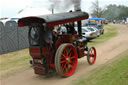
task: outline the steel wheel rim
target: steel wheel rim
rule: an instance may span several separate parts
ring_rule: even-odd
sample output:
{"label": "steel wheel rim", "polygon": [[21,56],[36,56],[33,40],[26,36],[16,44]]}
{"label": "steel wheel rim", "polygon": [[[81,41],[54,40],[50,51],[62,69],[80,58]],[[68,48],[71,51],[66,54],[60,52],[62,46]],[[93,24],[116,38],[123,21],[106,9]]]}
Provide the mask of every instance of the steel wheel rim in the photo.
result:
{"label": "steel wheel rim", "polygon": [[89,60],[90,64],[94,64],[96,60],[96,49],[92,47],[89,52]]}
{"label": "steel wheel rim", "polygon": [[77,64],[77,53],[75,48],[71,45],[67,45],[62,52],[60,59],[60,64],[61,70],[65,76],[69,76],[73,74],[75,71]]}

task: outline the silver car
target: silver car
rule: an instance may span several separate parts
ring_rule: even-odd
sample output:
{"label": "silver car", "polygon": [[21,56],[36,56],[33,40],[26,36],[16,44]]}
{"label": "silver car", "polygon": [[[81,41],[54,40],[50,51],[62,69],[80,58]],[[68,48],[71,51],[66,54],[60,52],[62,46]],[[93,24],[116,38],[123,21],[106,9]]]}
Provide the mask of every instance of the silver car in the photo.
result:
{"label": "silver car", "polygon": [[100,34],[104,34],[104,25],[102,24],[98,24],[96,28],[100,31]]}
{"label": "silver car", "polygon": [[90,40],[93,39],[97,37],[97,33],[95,31],[91,31],[91,30],[87,28],[89,27],[82,27],[82,36],[84,37],[88,39],[86,40]]}
{"label": "silver car", "polygon": [[99,30],[95,27],[87,27],[87,29],[93,32],[95,32],[98,37],[101,35],[100,30]]}

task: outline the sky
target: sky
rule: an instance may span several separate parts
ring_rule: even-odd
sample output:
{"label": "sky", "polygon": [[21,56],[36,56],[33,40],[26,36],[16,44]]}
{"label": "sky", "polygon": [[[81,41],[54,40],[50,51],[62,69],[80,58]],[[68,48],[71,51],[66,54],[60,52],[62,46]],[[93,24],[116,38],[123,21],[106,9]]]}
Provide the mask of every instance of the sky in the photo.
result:
{"label": "sky", "polygon": [[[0,4],[0,18],[5,17],[11,17],[17,15],[18,12],[23,9],[31,7],[36,8],[34,7],[39,8],[45,8],[49,9],[51,4],[53,4],[48,1],[50,0],[0,0],[0,2],[3,2],[1,3]],[[110,4],[123,5],[128,6],[128,0],[99,0],[100,7],[104,7]],[[90,13],[91,11],[92,2],[95,2],[95,0],[82,0],[81,5],[82,10]],[[73,9],[72,7],[69,9]]]}

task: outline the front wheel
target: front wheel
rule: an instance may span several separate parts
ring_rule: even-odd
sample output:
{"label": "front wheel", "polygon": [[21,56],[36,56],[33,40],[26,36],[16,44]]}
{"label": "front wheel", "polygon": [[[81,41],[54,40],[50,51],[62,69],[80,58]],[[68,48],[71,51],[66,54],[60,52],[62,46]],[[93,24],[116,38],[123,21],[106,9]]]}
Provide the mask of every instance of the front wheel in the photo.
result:
{"label": "front wheel", "polygon": [[87,56],[87,60],[90,65],[94,64],[96,60],[96,49],[93,47],[91,47],[88,51]]}
{"label": "front wheel", "polygon": [[77,64],[77,52],[75,48],[72,44],[64,44],[60,45],[60,46],[57,50],[55,57],[55,66],[57,73],[63,77],[67,77],[72,75],[75,71]]}

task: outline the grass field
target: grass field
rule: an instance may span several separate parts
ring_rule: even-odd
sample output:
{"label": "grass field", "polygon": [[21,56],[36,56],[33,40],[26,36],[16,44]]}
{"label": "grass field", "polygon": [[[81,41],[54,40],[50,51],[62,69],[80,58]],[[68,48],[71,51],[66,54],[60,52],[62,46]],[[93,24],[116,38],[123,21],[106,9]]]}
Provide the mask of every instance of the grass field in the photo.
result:
{"label": "grass field", "polygon": [[95,69],[89,74],[85,76],[83,75],[84,77],[75,82],[73,82],[73,85],[128,85],[128,49],[127,51],[119,55],[117,59],[113,61],[110,61],[106,66],[106,64],[102,66],[99,68]]}
{"label": "grass field", "polygon": [[30,55],[29,57],[29,53],[28,49],[23,49],[23,50],[12,52],[5,54],[0,55],[0,77],[2,78],[9,77],[7,76],[13,75],[18,72],[23,71],[26,69],[30,68],[29,59],[31,59]]}
{"label": "grass field", "polygon": [[[29,61],[31,58],[29,54],[29,53],[28,49],[24,49],[19,51],[13,52],[12,52],[5,54],[0,55],[0,76],[3,78],[8,76],[13,75],[16,73],[21,72],[19,71],[24,71],[26,69],[30,68],[31,64],[30,66]],[[106,25],[105,27],[105,31],[104,35],[102,35],[96,39],[95,39],[90,42],[89,41],[89,46],[95,45],[103,42],[106,41],[111,38],[117,35],[118,34],[118,30],[114,27],[111,25]]]}

